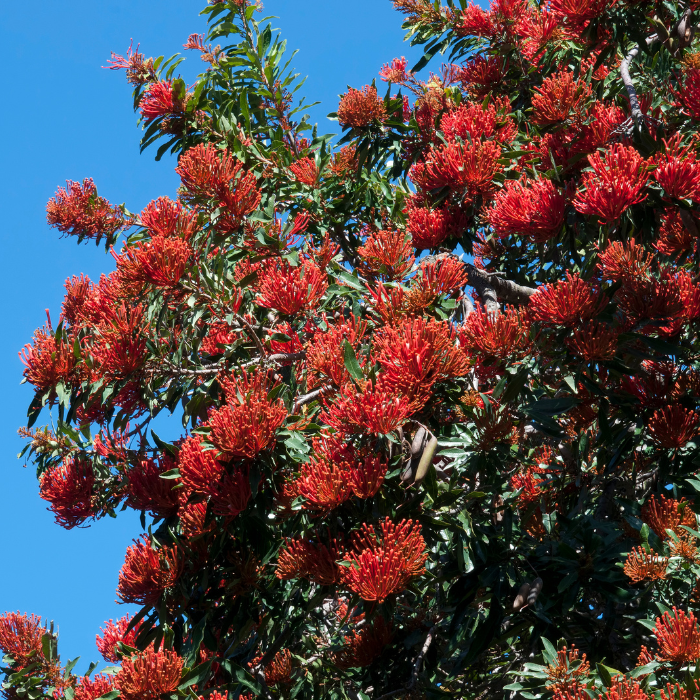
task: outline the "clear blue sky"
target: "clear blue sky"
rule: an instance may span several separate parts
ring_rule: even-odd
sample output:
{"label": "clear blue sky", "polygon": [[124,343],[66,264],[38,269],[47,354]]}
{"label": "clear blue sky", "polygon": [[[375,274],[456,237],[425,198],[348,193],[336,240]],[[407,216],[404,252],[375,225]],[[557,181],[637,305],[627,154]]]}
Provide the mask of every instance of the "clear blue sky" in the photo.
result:
{"label": "clear blue sky", "polygon": [[[195,0],[75,0],[68,2],[37,0],[29,5],[17,2],[0,2],[0,24],[3,36],[5,106],[0,113],[3,167],[0,171],[0,232],[3,270],[2,297],[6,300],[4,330],[0,338],[3,396],[0,406],[0,532],[4,532],[0,592],[0,611],[34,612],[59,624],[62,660],[81,655],[83,662],[99,659],[93,640],[103,621],[126,614],[128,607],[115,604],[117,576],[127,545],[141,533],[137,514],[125,511],[117,520],[102,520],[90,528],[65,531],[56,525],[39,497],[34,471],[15,458],[23,444],[15,432],[24,422],[32,390],[20,384],[22,366],[16,354],[45,319],[45,307],[58,319],[65,278],[83,271],[93,279],[112,269],[112,258],[93,246],[76,246],[73,240],[62,240],[45,224],[45,203],[65,180],[93,177],[101,195],[136,212],[158,195],[174,196],[177,183],[172,159],[154,163],[155,150],[139,155],[139,134],[124,74],[101,69],[112,51],[124,54],[132,37],[147,57],[178,52],[190,33],[204,31],[205,26],[198,13],[205,3]],[[324,118],[337,107],[337,96],[348,84],[359,87],[373,80],[383,63],[405,54],[411,66],[421,54],[402,43],[401,16],[392,9],[390,0],[305,0],[265,0],[265,13],[280,17],[273,25],[281,29],[290,47],[299,49],[294,65],[308,80],[303,89],[309,100],[323,102],[311,111],[321,133],[333,133],[337,126]],[[204,66],[193,52],[181,72],[188,82]]]}

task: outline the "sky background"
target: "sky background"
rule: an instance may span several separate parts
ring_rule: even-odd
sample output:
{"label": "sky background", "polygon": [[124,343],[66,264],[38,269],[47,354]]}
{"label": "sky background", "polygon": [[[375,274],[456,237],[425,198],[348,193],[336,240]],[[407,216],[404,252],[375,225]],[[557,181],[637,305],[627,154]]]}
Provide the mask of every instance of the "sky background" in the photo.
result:
{"label": "sky background", "polygon": [[[62,530],[40,500],[34,470],[16,458],[23,445],[16,432],[26,421],[26,411],[33,391],[20,383],[23,367],[17,353],[44,321],[46,307],[57,324],[66,278],[82,272],[94,280],[113,269],[112,258],[93,245],[78,246],[45,225],[45,204],[67,179],[93,178],[101,195],[136,212],[159,195],[174,196],[178,182],[171,157],[155,163],[155,148],[139,155],[140,134],[132,108],[131,89],[121,72],[102,70],[112,50],[124,55],[132,38],[146,56],[171,55],[179,51],[190,33],[206,31],[199,13],[204,3],[196,0],[71,0],[36,0],[30,4],[0,2],[0,25],[3,37],[5,107],[0,113],[0,133],[5,133],[0,174],[0,248],[4,273],[0,278],[5,305],[5,329],[0,338],[1,379],[4,395],[0,407],[0,530],[3,542],[0,582],[0,611],[32,612],[57,623],[60,633],[59,650],[64,661],[81,655],[80,669],[99,657],[94,637],[105,620],[122,616],[131,608],[115,603],[115,587],[126,548],[141,532],[137,513],[130,510],[85,529]],[[272,25],[281,29],[290,49],[300,49],[292,65],[308,79],[302,91],[309,101],[323,103],[309,110],[321,133],[335,132],[338,126],[325,115],[336,110],[339,94],[349,86],[360,87],[374,79],[383,64],[405,54],[411,66],[421,54],[403,43],[402,17],[393,10],[390,0],[305,0],[265,0],[264,14],[279,17]],[[190,59],[180,69],[188,84],[205,66],[194,52],[186,52]]]}

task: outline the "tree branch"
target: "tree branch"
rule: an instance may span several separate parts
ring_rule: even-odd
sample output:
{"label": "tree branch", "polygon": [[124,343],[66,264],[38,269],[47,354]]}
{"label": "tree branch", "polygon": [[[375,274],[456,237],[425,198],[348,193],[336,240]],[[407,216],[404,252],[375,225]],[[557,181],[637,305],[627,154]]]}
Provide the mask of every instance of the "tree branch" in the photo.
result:
{"label": "tree branch", "polygon": [[429,631],[426,637],[425,641],[421,650],[416,658],[412,671],[411,678],[407,687],[408,690],[412,690],[415,687],[423,660],[432,643],[435,634],[437,629],[437,624],[435,624]]}
{"label": "tree branch", "polygon": [[473,287],[482,297],[489,312],[489,303],[495,304],[495,310],[498,311],[498,297],[505,302],[521,304],[527,304],[530,297],[538,290],[534,288],[522,286],[498,276],[498,273],[488,273],[469,263],[464,263],[469,285]]}

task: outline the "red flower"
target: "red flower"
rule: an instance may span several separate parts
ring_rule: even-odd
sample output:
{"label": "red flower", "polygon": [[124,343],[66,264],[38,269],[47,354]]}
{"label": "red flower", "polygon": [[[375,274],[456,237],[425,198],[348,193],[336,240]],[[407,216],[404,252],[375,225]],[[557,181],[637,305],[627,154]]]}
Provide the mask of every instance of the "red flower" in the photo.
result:
{"label": "red flower", "polygon": [[654,243],[654,247],[663,255],[674,257],[681,253],[689,252],[693,250],[696,239],[683,222],[677,209],[674,209],[662,216],[662,224],[658,231],[658,240]]}
{"label": "red flower", "polygon": [[528,313],[511,307],[506,307],[502,312],[495,315],[486,313],[482,307],[478,307],[474,313],[470,314],[461,329],[459,334],[460,342],[469,352],[477,355],[482,362],[492,364],[494,359],[504,361],[511,358],[518,359],[529,353],[532,348],[530,337],[531,322]]}
{"label": "red flower", "polygon": [[357,252],[362,261],[361,266],[362,272],[374,279],[381,278],[389,281],[402,278],[410,269],[413,264],[414,260],[410,238],[405,232],[394,229],[371,232]]}
{"label": "red flower", "polygon": [[202,444],[203,439],[199,434],[186,439],[180,449],[178,456],[178,466],[184,488],[188,491],[195,491],[202,494],[210,494],[212,485],[217,483],[225,473],[225,467],[216,457],[216,450],[204,448]]}
{"label": "red flower", "polygon": [[83,523],[89,518],[94,517],[96,513],[96,509],[93,499],[95,480],[93,469],[89,461],[82,457],[75,458],[67,457],[61,465],[49,468],[40,477],[40,497],[51,504],[49,509],[54,513],[56,522],[66,529],[71,529]]}
{"label": "red flower", "polygon": [[[660,700],[692,700],[696,697],[695,692],[688,690],[677,683],[673,686],[669,683],[667,683],[665,691],[662,687],[661,692]],[[696,680],[695,682],[696,689],[700,689]]]}
{"label": "red flower", "polygon": [[497,98],[489,103],[485,108],[482,104],[470,102],[464,102],[444,114],[440,122],[440,128],[446,140],[455,142],[459,139],[464,142],[477,139],[493,138],[500,143],[510,142],[517,134],[517,128],[513,120],[505,115],[511,108],[507,99]]}
{"label": "red flower", "polygon": [[[650,700],[649,696],[645,693],[638,682],[634,680],[619,677],[615,677],[612,684],[607,690],[605,694],[601,696],[599,700]],[[584,698],[589,696],[585,691],[581,691]]]}
{"label": "red flower", "polygon": [[679,103],[692,118],[696,120],[700,119],[700,69],[696,68],[689,68],[684,72],[681,89],[678,92],[672,91]]}
{"label": "red flower", "polygon": [[471,142],[462,143],[454,142],[431,148],[427,155],[425,165],[418,164],[411,169],[411,178],[415,184],[423,190],[429,190],[446,187],[453,191],[466,189],[471,195],[484,194],[493,189],[493,179],[504,167],[498,162],[501,155],[501,147],[496,141],[483,141],[478,139]]}
{"label": "red flower", "polygon": [[152,58],[145,59],[145,55],[138,52],[139,46],[133,51],[133,41],[127,51],[126,58],[111,51],[111,60],[107,60],[109,70],[116,70],[125,69],[127,81],[131,84],[137,86],[142,85],[155,78]]}
{"label": "red flower", "polygon": [[289,168],[297,180],[302,184],[312,187],[317,184],[319,173],[318,168],[314,159],[306,157],[298,160],[290,165]]}
{"label": "red flower", "polygon": [[391,631],[383,618],[378,616],[372,624],[366,624],[358,630],[353,630],[351,635],[344,636],[344,646],[334,654],[334,662],[341,668],[360,668],[368,666],[379,656],[391,640]]}
{"label": "red flower", "polygon": [[67,279],[65,283],[66,293],[62,306],[61,318],[69,325],[73,326],[78,324],[81,316],[82,308],[93,286],[89,278],[81,273],[80,277],[73,276],[71,279]]}
{"label": "red flower", "polygon": [[409,203],[406,212],[408,216],[407,228],[411,235],[412,243],[418,250],[436,248],[449,238],[460,236],[468,224],[468,218],[460,208],[447,205],[434,209]]}
{"label": "red flower", "polygon": [[188,197],[211,198],[228,189],[229,183],[236,179],[243,169],[243,164],[235,159],[227,149],[220,149],[211,144],[198,144],[184,153],[180,158],[178,165],[175,170],[179,175]]}
{"label": "red flower", "polygon": [[414,406],[423,406],[430,397],[433,385],[437,382],[466,375],[468,370],[466,359],[456,344],[456,335],[448,323],[420,317],[410,317],[405,319],[396,326],[382,328],[374,338],[374,347],[376,354],[376,361],[381,365],[383,382],[387,389],[398,393],[412,401]]}
{"label": "red flower", "polygon": [[29,616],[17,613],[0,614],[0,649],[6,654],[12,656],[15,666],[19,669],[23,668],[38,656],[42,656],[42,638],[46,631],[45,627],[41,627],[41,618],[33,614]]}
{"label": "red flower", "polygon": [[324,378],[330,380],[337,387],[343,386],[350,378],[344,360],[344,341],[347,341],[354,349],[366,332],[367,323],[350,314],[347,320],[338,324],[328,324],[326,331],[317,331],[306,346],[306,358],[308,370],[319,379]]}
{"label": "red flower", "polygon": [[659,652],[657,658],[662,661],[670,662],[676,665],[681,665],[696,661],[700,656],[700,631],[693,612],[687,614],[674,606],[672,615],[668,612],[664,613],[662,617],[657,618],[654,633],[659,643]]}
{"label": "red flower", "polygon": [[561,70],[544,79],[542,86],[536,88],[532,99],[533,111],[533,121],[540,126],[545,126],[564,122],[571,114],[575,117],[580,116],[584,105],[590,97],[592,88],[583,80],[575,81],[572,72],[568,70]]}
{"label": "red flower", "polygon": [[647,552],[641,547],[637,547],[632,549],[625,562],[623,570],[633,583],[637,583],[641,581],[654,581],[666,578],[666,571],[669,561],[669,557],[663,557]]}
{"label": "red flower", "polygon": [[403,520],[396,526],[388,518],[380,524],[381,533],[379,537],[374,527],[364,524],[361,531],[355,538],[353,544],[354,551],[345,555],[344,560],[349,563],[341,569],[342,580],[352,591],[360,595],[364,600],[382,602],[390,595],[405,588],[411,578],[422,574],[425,570],[424,564],[428,557],[419,525],[410,520]]}
{"label": "red flower", "polygon": [[260,281],[259,295],[256,301],[261,306],[274,309],[285,315],[293,315],[303,310],[314,308],[326,292],[328,286],[326,274],[316,264],[309,260],[303,260],[299,266],[293,267],[286,261],[279,262],[275,261],[267,265]]}
{"label": "red flower", "polygon": [[536,180],[508,181],[502,190],[496,195],[493,207],[487,212],[487,219],[497,237],[504,238],[509,235],[522,235],[537,243],[543,243],[558,235],[561,230],[564,220],[566,200],[550,180],[542,178]]}
{"label": "red flower", "polygon": [[609,242],[607,248],[599,256],[600,262],[598,268],[604,276],[615,281],[638,280],[648,278],[650,269],[653,262],[653,255],[645,250],[643,246],[635,243],[635,239],[633,238],[625,243],[619,241]]}
{"label": "red flower", "polygon": [[125,603],[135,603],[146,606],[153,606],[158,602],[164,592],[176,582],[182,571],[184,564],[183,558],[177,548],[168,546],[162,546],[157,550],[153,548],[151,541],[144,536],[143,541],[135,540],[133,545],[129,546],[126,553],[125,561],[120,572],[117,593],[120,599]]}
{"label": "red flower", "polygon": [[231,181],[231,185],[218,193],[219,205],[222,210],[216,224],[217,229],[222,233],[229,233],[239,229],[244,218],[255,210],[260,203],[262,194],[257,185],[257,180],[252,172],[237,171],[237,176]]}
{"label": "red flower", "polygon": [[[215,322],[210,325],[206,336],[202,341],[200,345],[200,352],[204,354],[215,355],[221,354],[241,336],[240,331],[234,329],[228,324],[224,322]],[[242,302],[242,296],[238,297]],[[240,303],[234,305],[240,307]]]}
{"label": "red flower", "polygon": [[383,122],[387,117],[386,108],[382,99],[378,97],[376,88],[372,86],[366,86],[360,90],[350,88],[346,94],[342,95],[337,112],[339,123],[343,126],[349,126],[355,128],[364,128],[374,121]]}
{"label": "red flower", "polygon": [[690,409],[685,409],[681,404],[676,404],[656,411],[648,423],[649,430],[654,440],[662,447],[669,449],[677,449],[682,447],[697,435],[700,421],[700,415]]}
{"label": "red flower", "polygon": [[140,218],[142,225],[149,230],[152,237],[178,238],[188,241],[198,228],[196,211],[189,211],[183,207],[181,202],[172,200],[167,197],[159,197],[148,204],[141,213]]}
{"label": "red flower", "polygon": [[96,335],[89,346],[89,350],[95,363],[105,375],[115,378],[124,378],[141,367],[146,358],[147,351],[145,335],[147,328],[144,317],[144,309],[140,304],[129,306],[123,301],[119,307],[105,310],[106,319],[99,324]]}
{"label": "red flower", "polygon": [[176,690],[180,683],[184,660],[175,651],[155,651],[151,648],[136,654],[130,659],[124,659],[119,672],[115,677],[115,686],[121,691],[121,696],[126,700],[159,700],[164,693],[171,693]]}
{"label": "red flower", "polygon": [[265,372],[259,372],[249,376],[244,370],[240,377],[220,379],[227,403],[222,408],[212,411],[207,422],[211,429],[210,440],[228,460],[233,457],[254,458],[274,442],[276,431],[288,416],[282,399],[268,400],[268,394],[270,390]]}
{"label": "red flower", "polygon": [[642,520],[663,540],[671,539],[666,530],[671,530],[680,538],[687,537],[689,533],[681,526],[686,526],[695,530],[697,526],[696,516],[686,499],[677,500],[660,495],[657,499],[653,494],[642,508],[641,515]]}
{"label": "red flower", "polygon": [[551,0],[550,5],[552,11],[560,20],[566,18],[571,25],[579,26],[584,24],[589,20],[599,17],[606,12],[608,8],[615,4],[616,0]]}
{"label": "red flower", "polygon": [[185,273],[192,251],[191,247],[185,240],[178,238],[168,238],[157,236],[148,241],[139,243],[131,247],[125,247],[120,256],[115,256],[118,268],[122,273],[124,281],[133,282],[145,282],[163,288],[175,287]]}
{"label": "red flower", "polygon": [[398,84],[405,82],[411,74],[406,72],[407,62],[405,57],[399,58],[394,58],[390,64],[385,64],[380,71],[379,74],[383,81]]}
{"label": "red flower", "polygon": [[349,499],[352,494],[352,489],[345,466],[323,458],[311,457],[309,461],[302,465],[300,477],[295,481],[294,488],[296,493],[306,499],[305,507],[309,509],[327,512]]}
{"label": "red flower", "polygon": [[587,215],[598,216],[600,224],[611,223],[617,220],[628,207],[643,201],[646,197],[644,191],[647,179],[647,163],[633,147],[614,143],[602,159],[598,152],[587,157],[594,171],[584,173],[582,183],[585,189],[579,190],[573,203],[577,211]]}
{"label": "red flower", "polygon": [[618,332],[609,326],[592,321],[581,327],[576,329],[572,338],[567,340],[566,343],[574,354],[589,362],[596,361],[609,360],[613,358],[617,349]]}
{"label": "red flower", "polygon": [[59,188],[55,196],[47,204],[47,221],[49,225],[56,228],[64,234],[93,239],[98,241],[104,236],[111,236],[126,225],[124,215],[121,209],[113,206],[105,199],[98,196],[96,186],[91,178],[85,178],[82,184],[67,180],[67,189]]}
{"label": "red flower", "polygon": [[444,294],[453,294],[462,290],[466,285],[468,280],[465,266],[462,261],[454,257],[449,257],[430,261],[422,261],[420,267],[420,275],[414,279],[416,285],[422,291],[436,296]]}
{"label": "red flower", "polygon": [[387,470],[387,464],[380,455],[372,454],[367,454],[363,456],[358,456],[359,461],[355,461],[349,468],[349,473],[350,485],[354,494],[359,498],[364,499],[370,498],[377,494],[384,482]]}
{"label": "red flower", "polygon": [[149,86],[142,96],[140,107],[140,111],[143,119],[149,122],[157,118],[171,115],[183,112],[187,100],[180,96],[176,95],[173,89],[171,81],[158,81]]}
{"label": "red flower", "polygon": [[[652,277],[626,281],[616,293],[615,298],[621,308],[625,313],[630,324],[634,325],[645,319],[660,319],[669,320],[676,323],[676,328],[669,328],[671,334],[678,331],[685,309],[680,280],[665,273],[660,280]],[[649,332],[660,331],[658,324],[643,327],[642,332]]]}
{"label": "red flower", "polygon": [[117,652],[117,645],[119,642],[131,647],[135,647],[135,642],[139,629],[139,624],[134,625],[131,630],[126,631],[132,618],[128,613],[126,616],[120,619],[115,624],[111,619],[105,623],[105,629],[101,628],[102,635],[96,635],[96,644],[99,652],[107,662],[116,663],[121,659]]}
{"label": "red flower", "polygon": [[18,355],[25,366],[23,374],[27,381],[40,391],[45,391],[56,386],[61,381],[68,384],[77,362],[72,345],[68,343],[65,335],[58,341],[50,326],[35,330],[32,345],[27,344]]}
{"label": "red flower", "polygon": [[331,161],[328,166],[328,168],[332,174],[338,177],[342,177],[357,170],[358,163],[356,153],[356,145],[350,144],[341,148],[338,152],[334,153]]}
{"label": "red flower", "polygon": [[656,156],[652,162],[656,167],[651,174],[663,188],[666,196],[679,199],[688,199],[697,200],[700,196],[700,164],[697,160],[692,144],[681,148],[681,135],[679,133],[667,141],[663,140],[667,151]]}
{"label": "red flower", "polygon": [[277,653],[273,659],[265,668],[265,682],[270,685],[283,684],[287,684],[291,682],[292,664],[291,652],[286,649]]}
{"label": "red flower", "polygon": [[175,463],[170,458],[163,456],[157,460],[151,459],[142,459],[126,472],[129,494],[128,505],[137,510],[150,511],[154,516],[169,517],[177,513],[179,504],[179,496],[177,490],[172,490],[179,484],[179,480],[161,478],[162,474],[175,468]]}
{"label": "red flower", "polygon": [[482,56],[475,56],[464,64],[461,70],[459,78],[472,96],[478,99],[483,99],[499,86],[506,74],[506,65],[503,59],[496,56],[490,56],[486,59]]}
{"label": "red flower", "polygon": [[387,434],[399,427],[414,410],[409,400],[386,387],[381,381],[377,380],[374,384],[368,382],[360,389],[353,384],[347,384],[341,389],[340,396],[331,404],[326,403],[326,409],[321,415],[321,419],[336,429],[353,433],[369,432],[375,434]]}
{"label": "red flower", "polygon": [[455,30],[460,36],[475,36],[479,37],[490,38],[495,35],[496,29],[490,13],[488,13],[478,6],[470,2],[467,7],[463,10],[457,26]]}
{"label": "red flower", "polygon": [[333,541],[329,547],[321,543],[313,543],[306,539],[285,540],[284,548],[279,551],[276,573],[277,578],[284,580],[299,578],[306,578],[321,585],[332,585],[340,581],[340,571],[338,565],[335,563],[339,556],[338,545]]}
{"label": "red flower", "polygon": [[114,681],[112,677],[101,674],[97,674],[91,679],[87,676],[80,678],[74,690],[74,700],[94,700],[114,690]]}
{"label": "red flower", "polygon": [[598,315],[607,305],[608,300],[598,288],[583,280],[576,274],[567,273],[566,279],[558,282],[554,285],[544,285],[538,288],[537,292],[530,297],[529,306],[533,319],[548,323],[564,325],[578,325],[581,321]]}

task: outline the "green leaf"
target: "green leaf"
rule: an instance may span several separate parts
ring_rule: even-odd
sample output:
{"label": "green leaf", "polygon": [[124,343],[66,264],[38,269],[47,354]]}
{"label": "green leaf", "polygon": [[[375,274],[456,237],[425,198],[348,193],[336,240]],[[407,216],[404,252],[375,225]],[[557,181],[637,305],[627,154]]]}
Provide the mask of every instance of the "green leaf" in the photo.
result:
{"label": "green leaf", "polygon": [[348,340],[344,339],[343,344],[344,362],[345,366],[352,378],[356,381],[360,381],[364,380],[364,375],[356,357],[354,350]]}
{"label": "green leaf", "polygon": [[548,665],[555,661],[557,657],[557,653],[556,649],[552,643],[547,639],[545,637],[541,637],[541,640],[544,647],[543,656]]}

